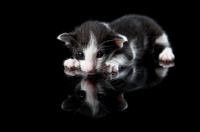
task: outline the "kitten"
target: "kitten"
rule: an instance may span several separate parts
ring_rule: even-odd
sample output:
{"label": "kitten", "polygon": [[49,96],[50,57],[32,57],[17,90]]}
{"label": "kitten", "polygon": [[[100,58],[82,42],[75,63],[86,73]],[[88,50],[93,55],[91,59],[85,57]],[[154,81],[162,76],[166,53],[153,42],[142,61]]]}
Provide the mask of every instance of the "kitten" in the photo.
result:
{"label": "kitten", "polygon": [[128,106],[128,105],[124,97],[123,93],[115,89],[107,80],[101,79],[97,76],[89,76],[85,75],[80,82],[75,88],[72,93],[68,94],[67,98],[63,101],[61,106],[63,110],[70,111],[75,111],[92,118],[101,118],[105,116],[109,113],[118,110],[116,111],[121,111],[125,110]]}
{"label": "kitten", "polygon": [[64,61],[64,66],[71,68],[79,68],[83,71],[90,75],[103,71],[105,71],[109,73],[114,72],[118,72],[121,67],[126,66],[130,66],[136,61],[142,58],[145,54],[153,55],[155,45],[162,47],[162,51],[160,53],[157,58],[161,63],[161,65],[166,66],[161,62],[169,62],[173,61],[175,57],[172,50],[168,37],[164,30],[151,18],[146,16],[132,14],[134,15],[126,15],[111,22],[102,22],[95,20],[89,20],[77,27],[75,29],[73,32],[60,34],[57,38],[61,41],[65,42],[66,46],[71,49],[73,54],[72,58],[69,58]]}
{"label": "kitten", "polygon": [[[162,82],[162,81],[167,75],[169,68],[165,68],[155,63],[154,58],[150,57],[145,58],[139,63],[135,63],[131,66],[122,69],[121,68],[117,75],[113,74],[98,74],[91,76],[84,72],[80,69],[72,69],[65,67],[64,71],[67,76],[66,81],[66,86],[68,90],[67,92],[67,96],[62,103],[61,108],[66,111],[71,112],[75,114],[78,113],[94,118],[100,118],[104,117],[113,112],[122,111],[126,110],[129,107],[128,100],[126,102],[126,94],[137,90],[151,88]],[[73,82],[73,86],[69,85]]]}

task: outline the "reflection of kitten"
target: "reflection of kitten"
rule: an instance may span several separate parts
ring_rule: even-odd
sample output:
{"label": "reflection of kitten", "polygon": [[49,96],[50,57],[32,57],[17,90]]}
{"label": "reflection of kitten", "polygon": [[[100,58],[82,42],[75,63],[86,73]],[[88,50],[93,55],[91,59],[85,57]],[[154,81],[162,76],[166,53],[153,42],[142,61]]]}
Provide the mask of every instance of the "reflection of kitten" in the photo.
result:
{"label": "reflection of kitten", "polygon": [[66,75],[70,75],[67,78],[71,80],[66,83],[68,84],[77,80],[80,82],[75,82],[75,89],[73,86],[71,90],[73,93],[68,94],[67,98],[63,101],[62,106],[63,109],[69,111],[77,111],[87,116],[96,118],[105,116],[113,111],[118,110],[125,110],[128,106],[126,101],[123,96],[127,93],[130,92],[141,89],[154,87],[162,81],[166,76],[170,67],[164,67],[160,66],[156,63],[152,57],[147,56],[142,62],[134,63],[134,65],[122,68],[119,72],[111,74],[106,74],[88,75],[80,69],[72,69],[65,67],[65,71]]}
{"label": "reflection of kitten", "polygon": [[162,47],[162,52],[159,54],[158,59],[164,62],[173,61],[174,55],[170,46],[167,35],[162,29],[155,21],[148,17],[139,15],[127,15],[108,23],[96,21],[87,21],[70,33],[63,33],[58,36],[58,39],[64,42],[72,51],[74,57],[65,60],[64,65],[70,68],[77,67],[89,74],[94,74],[102,70],[106,70],[108,72],[114,72],[118,71],[121,66],[132,65],[135,59],[141,58],[145,54],[152,54],[154,46],[158,45]]}
{"label": "reflection of kitten", "polygon": [[83,78],[80,84],[76,87],[75,91],[71,94],[63,101],[62,106],[63,109],[69,111],[77,111],[81,113],[90,117],[98,118],[102,117],[115,110],[123,110],[127,108],[127,103],[124,98],[122,93],[114,89],[110,83],[109,82],[102,79],[97,78],[94,76],[86,76],[88,77]]}

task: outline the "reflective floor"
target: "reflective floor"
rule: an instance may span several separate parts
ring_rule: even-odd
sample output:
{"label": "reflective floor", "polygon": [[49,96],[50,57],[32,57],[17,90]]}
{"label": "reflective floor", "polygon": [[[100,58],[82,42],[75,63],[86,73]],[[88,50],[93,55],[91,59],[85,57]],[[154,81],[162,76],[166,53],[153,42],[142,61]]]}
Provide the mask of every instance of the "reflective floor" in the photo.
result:
{"label": "reflective floor", "polygon": [[[98,127],[101,124],[108,125],[109,122],[123,124],[129,123],[129,119],[133,122],[148,122],[152,120],[158,120],[162,121],[172,119],[173,117],[174,121],[179,117],[179,103],[177,99],[176,74],[175,68],[176,62],[168,63],[169,67],[161,67],[158,62],[148,58],[148,59],[129,67],[124,67],[117,73],[110,73],[112,74],[103,73],[95,75],[87,75],[79,69],[70,69],[60,66],[59,74],[52,74],[51,78],[47,83],[47,87],[42,98],[43,99],[42,110],[39,108],[43,113],[42,119],[52,125],[57,124],[62,128],[64,124],[72,125],[75,123],[89,127],[91,125]],[[174,116],[175,112],[177,116]]]}
{"label": "reflective floor", "polygon": [[[51,127],[55,128],[54,124],[62,128],[66,124],[70,129],[74,123],[90,128],[90,124],[97,127],[101,124],[110,127],[109,123],[114,124],[118,123],[121,125],[128,123],[130,121],[138,123],[143,121],[148,122],[152,120],[161,121],[172,119],[176,120],[179,116],[179,103],[177,99],[176,74],[175,68],[177,63],[168,63],[169,67],[163,67],[159,65],[159,62],[147,59],[147,63],[145,60],[132,66],[123,68],[117,73],[110,73],[112,74],[103,73],[95,75],[87,75],[79,69],[70,69],[60,66],[57,74],[52,73],[52,77],[50,73],[48,78],[52,78],[47,81],[45,91],[41,90],[43,94],[40,93],[42,100],[41,107],[37,108],[41,116],[40,119],[52,126]],[[178,117],[174,116],[175,112]]]}
{"label": "reflective floor", "polygon": [[[161,62],[152,57],[147,57],[131,66],[127,67],[122,67],[118,73],[101,73],[94,75],[87,75],[79,69],[69,69],[63,66],[63,62],[68,53],[62,44],[58,49],[61,50],[61,55],[57,49],[57,55],[52,55],[54,63],[48,67],[49,72],[46,77],[46,85],[44,85],[43,94],[40,94],[43,102],[42,104],[42,108],[39,108],[44,114],[42,119],[52,125],[55,123],[62,127],[65,123],[71,125],[75,123],[81,124],[87,126],[88,123],[97,126],[100,124],[107,124],[108,122],[126,124],[131,120],[134,122],[140,122],[144,120],[148,122],[152,119],[157,120],[167,120],[171,118],[175,121],[178,117],[173,116],[175,112],[179,117],[179,100],[177,100],[178,91],[177,88],[177,76],[178,78],[176,67],[177,69],[176,59],[172,62],[167,63]],[[174,49],[174,53],[176,57],[176,52]]]}
{"label": "reflective floor", "polygon": [[[105,8],[98,8],[98,10],[103,9],[103,11],[98,13],[95,7],[91,7],[93,11],[86,11],[82,9],[82,11],[74,12],[63,7],[56,11],[51,7],[45,7],[45,9],[41,8],[41,13],[37,14],[43,17],[36,22],[39,26],[36,31],[40,32],[39,37],[42,41],[36,41],[37,49],[34,54],[39,54],[37,51],[41,52],[39,57],[42,61],[36,64],[40,70],[37,74],[29,85],[34,85],[34,88],[27,89],[26,101],[23,105],[27,108],[22,110],[27,114],[27,122],[33,119],[33,128],[35,124],[37,129],[43,128],[47,130],[53,129],[57,132],[59,128],[69,131],[69,128],[81,130],[82,126],[87,127],[84,131],[89,129],[93,130],[92,126],[96,129],[105,130],[108,128],[133,128],[139,125],[144,127],[148,124],[154,124],[155,129],[158,125],[164,125],[163,129],[177,125],[177,122],[184,121],[187,113],[186,108],[190,108],[184,105],[187,101],[184,98],[188,96],[183,93],[184,87],[189,88],[188,78],[192,76],[185,76],[188,72],[188,63],[184,60],[188,60],[185,53],[188,49],[186,39],[188,35],[183,32],[181,23],[185,17],[179,15],[181,11],[169,6],[171,11],[159,13],[160,8],[156,11],[152,11],[150,7],[146,10],[141,9],[139,5],[136,9],[126,8],[123,10],[111,10],[106,5]],[[85,74],[79,69],[69,69],[63,66],[63,62],[68,56],[70,51],[65,47],[63,43],[57,40],[57,36],[61,33],[70,31],[86,20],[91,19],[96,19],[104,21],[110,21],[123,15],[134,13],[147,15],[155,19],[166,31],[172,46],[175,57],[174,62],[166,63],[160,62],[153,58],[147,58],[129,67],[122,67],[118,73],[103,73],[89,76]],[[36,74],[31,70],[35,69],[31,69],[27,72],[31,75]],[[39,84],[34,81],[39,79]],[[182,45],[180,50],[180,44]],[[162,66],[164,63],[165,67]]]}
{"label": "reflective floor", "polygon": [[[80,69],[70,69],[65,67],[64,71],[66,75],[65,78],[66,95],[66,99],[64,99],[62,103],[61,108],[67,112],[71,112],[75,116],[81,114],[95,119],[98,118],[103,118],[108,115],[113,113],[113,112],[117,113],[122,112],[134,106],[135,99],[131,100],[126,99],[127,93],[129,96],[135,92],[145,90],[147,89],[150,90],[160,84],[165,79],[168,74],[169,70],[174,66],[174,62],[169,62],[163,66],[159,66],[164,63],[160,62],[156,63],[153,59],[149,58],[145,58],[142,62],[139,62],[131,66],[121,68],[119,72],[107,73],[101,73],[93,75],[89,75],[84,72]],[[132,103],[129,106],[129,102],[134,102]]]}

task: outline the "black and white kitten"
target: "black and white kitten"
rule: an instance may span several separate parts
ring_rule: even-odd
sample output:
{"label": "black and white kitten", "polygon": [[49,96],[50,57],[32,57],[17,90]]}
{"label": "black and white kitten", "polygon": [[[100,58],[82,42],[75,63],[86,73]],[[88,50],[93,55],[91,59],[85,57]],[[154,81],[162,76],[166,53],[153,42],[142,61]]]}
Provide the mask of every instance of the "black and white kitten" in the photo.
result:
{"label": "black and white kitten", "polygon": [[106,80],[102,78],[101,79],[97,76],[93,75],[94,76],[87,75],[85,74],[82,79],[77,85],[71,93],[67,95],[67,98],[63,101],[61,106],[63,110],[76,112],[80,112],[80,113],[89,117],[96,118],[101,118],[105,116],[109,113],[115,111],[121,111],[125,110],[128,106],[123,93],[117,90]]}
{"label": "black and white kitten", "polygon": [[[64,71],[67,76],[66,80],[67,96],[62,103],[61,108],[66,111],[71,112],[74,114],[78,112],[78,113],[94,118],[101,118],[113,112],[122,111],[126,110],[128,107],[128,101],[126,101],[126,93],[142,89],[146,89],[151,88],[162,82],[168,73],[169,67],[165,67],[159,66],[156,62],[155,64],[154,58],[150,57],[144,57],[141,63],[135,63],[131,66],[124,68],[120,69],[116,74],[101,74],[89,75],[85,72],[80,69],[72,69],[65,67]],[[73,83],[73,85],[70,84]]]}
{"label": "black and white kitten", "polygon": [[111,22],[103,22],[92,20],[87,21],[82,24],[73,31],[74,32],[60,34],[57,38],[62,41],[71,49],[73,54],[72,58],[69,58],[64,61],[64,66],[71,68],[79,68],[88,74],[94,74],[103,70],[105,70],[110,73],[113,72],[118,72],[119,68],[123,66],[129,66],[133,64],[135,60],[142,59],[144,54],[153,55],[154,47],[158,45],[163,48],[158,56],[158,60],[164,62],[169,62],[173,61],[175,57],[167,35],[163,29],[153,19],[146,16],[140,15],[126,15]]}

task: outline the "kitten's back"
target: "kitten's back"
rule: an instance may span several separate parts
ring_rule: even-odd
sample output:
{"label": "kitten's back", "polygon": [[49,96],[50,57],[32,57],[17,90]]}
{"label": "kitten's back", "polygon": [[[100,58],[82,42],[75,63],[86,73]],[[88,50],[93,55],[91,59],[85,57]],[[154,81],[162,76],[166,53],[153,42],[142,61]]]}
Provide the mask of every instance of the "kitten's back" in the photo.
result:
{"label": "kitten's back", "polygon": [[161,35],[162,35],[164,31],[163,30],[159,24],[153,19],[149,17],[144,15],[140,15],[130,14],[131,15],[126,15],[119,18],[111,22],[110,23],[110,27],[117,32],[122,34],[126,36],[129,39],[133,39],[135,37],[141,37],[150,36],[147,38],[155,39]]}

